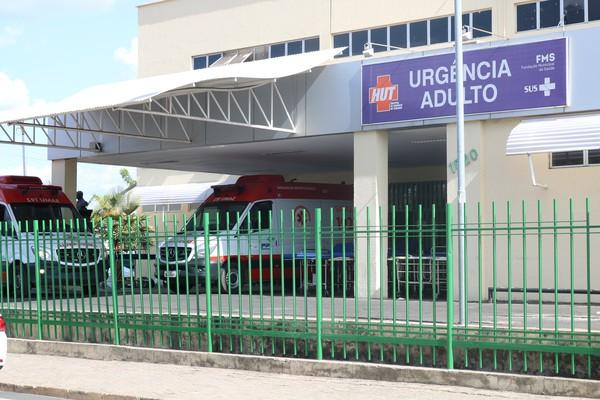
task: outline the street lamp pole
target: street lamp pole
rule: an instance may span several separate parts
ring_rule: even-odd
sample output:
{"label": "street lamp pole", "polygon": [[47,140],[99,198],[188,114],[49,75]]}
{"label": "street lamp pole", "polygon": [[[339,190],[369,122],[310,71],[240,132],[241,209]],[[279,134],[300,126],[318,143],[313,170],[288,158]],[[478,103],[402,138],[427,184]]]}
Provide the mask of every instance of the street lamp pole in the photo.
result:
{"label": "street lamp pole", "polygon": [[465,322],[466,309],[465,276],[465,260],[464,247],[465,241],[464,218],[463,213],[466,200],[465,177],[465,157],[464,134],[464,77],[463,46],[462,39],[463,35],[462,16],[462,0],[455,0],[454,4],[455,8],[455,27],[456,77],[456,129],[458,172],[457,170],[458,186],[457,190],[458,204],[457,216],[458,218],[458,268],[459,304],[459,324]]}

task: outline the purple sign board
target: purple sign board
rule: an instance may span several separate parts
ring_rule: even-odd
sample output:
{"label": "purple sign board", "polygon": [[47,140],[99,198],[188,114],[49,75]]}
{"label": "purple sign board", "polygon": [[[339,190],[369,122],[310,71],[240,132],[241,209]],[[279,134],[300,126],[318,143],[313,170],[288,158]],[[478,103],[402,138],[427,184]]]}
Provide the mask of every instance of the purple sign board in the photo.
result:
{"label": "purple sign board", "polygon": [[[469,51],[464,53],[465,89],[465,114],[474,114],[562,106],[567,105],[567,42],[563,39]],[[456,72],[455,55],[453,53],[362,66],[362,124],[385,123],[454,116],[456,112]]]}

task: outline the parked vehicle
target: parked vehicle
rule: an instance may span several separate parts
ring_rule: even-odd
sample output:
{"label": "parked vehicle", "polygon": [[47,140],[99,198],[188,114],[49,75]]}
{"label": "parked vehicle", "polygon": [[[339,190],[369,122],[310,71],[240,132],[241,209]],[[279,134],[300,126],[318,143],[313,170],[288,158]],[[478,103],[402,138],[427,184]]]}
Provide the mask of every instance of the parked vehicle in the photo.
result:
{"label": "parked vehicle", "polygon": [[[16,298],[29,297],[36,285],[36,259],[38,257],[41,287],[48,292],[66,290],[77,287],[93,293],[105,278],[106,270],[104,264],[105,253],[101,240],[95,238],[90,228],[63,192],[61,187],[42,184],[40,178],[24,176],[0,176],[0,254],[3,282],[3,294]],[[34,238],[34,221],[38,221],[38,241],[37,247]]]}
{"label": "parked vehicle", "polygon": [[0,315],[0,368],[1,370],[4,366],[6,362],[7,354],[7,341],[6,328],[6,324],[5,320],[1,314]]}
{"label": "parked vehicle", "polygon": [[[276,283],[293,280],[298,271],[293,269],[295,253],[304,248],[314,248],[314,238],[310,235],[301,235],[304,230],[309,232],[314,224],[315,208],[323,209],[322,225],[326,230],[329,225],[352,227],[352,206],[353,190],[351,185],[307,183],[288,181],[277,175],[241,176],[235,184],[214,186],[213,192],[197,210],[193,219],[174,237],[169,238],[158,246],[157,274],[162,281],[169,284],[170,288],[192,286],[197,282],[205,283],[205,259],[204,214],[209,214],[209,261],[212,281],[219,281],[223,290],[237,290],[239,286],[272,280]],[[334,217],[330,218],[329,209],[334,209]],[[342,238],[335,238],[336,243]]]}

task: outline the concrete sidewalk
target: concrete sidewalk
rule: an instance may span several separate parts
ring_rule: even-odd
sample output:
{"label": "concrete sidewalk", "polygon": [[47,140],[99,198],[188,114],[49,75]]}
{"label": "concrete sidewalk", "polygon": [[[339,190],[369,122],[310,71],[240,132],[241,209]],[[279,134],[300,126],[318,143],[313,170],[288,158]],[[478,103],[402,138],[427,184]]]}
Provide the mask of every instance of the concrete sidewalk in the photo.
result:
{"label": "concrete sidewalk", "polygon": [[7,365],[0,373],[0,389],[78,399],[127,399],[131,398],[156,399],[259,399],[263,400],[308,399],[346,400],[351,399],[428,399],[437,398],[446,400],[471,399],[491,400],[530,399],[548,399],[552,397],[484,390],[461,387],[351,379],[329,378],[278,374],[230,369],[224,369],[140,362],[108,361],[53,356],[11,353]]}

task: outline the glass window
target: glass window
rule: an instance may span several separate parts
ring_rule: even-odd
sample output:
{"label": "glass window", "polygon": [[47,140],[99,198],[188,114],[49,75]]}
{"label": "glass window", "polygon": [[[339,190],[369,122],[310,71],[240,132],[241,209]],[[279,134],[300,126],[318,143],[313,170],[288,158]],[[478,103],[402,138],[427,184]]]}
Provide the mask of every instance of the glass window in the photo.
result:
{"label": "glass window", "polygon": [[[346,47],[350,46],[349,45],[349,35],[350,34],[346,33],[344,34],[334,35],[334,48]],[[347,48],[341,53],[335,57],[345,57],[349,56],[349,49]]]}
{"label": "glass window", "polygon": [[568,24],[579,23],[584,22],[585,18],[584,7],[584,0],[564,0],[564,21],[565,25]]}
{"label": "glass window", "polygon": [[201,56],[199,57],[194,57],[193,60],[193,68],[196,69],[203,69],[207,67],[206,61],[206,56]]}
{"label": "glass window", "polygon": [[598,150],[589,150],[588,153],[588,164],[592,164],[597,165],[595,164],[600,164],[600,149],[596,149]]}
{"label": "glass window", "polygon": [[[75,230],[84,231],[84,225],[83,220],[80,215],[73,206],[69,205],[39,204],[29,203],[27,204],[12,204],[13,212],[18,223],[25,224],[28,220],[31,226],[33,220],[46,221],[46,224],[40,224],[40,229],[45,229],[50,230],[50,222],[54,223],[54,230],[58,229],[63,230],[63,220],[65,221],[64,228],[68,231]],[[61,221],[57,228],[56,224],[59,220]],[[73,225],[71,228],[71,222]]]}
{"label": "glass window", "polygon": [[448,42],[448,18],[446,17],[444,18],[434,19],[430,21],[430,44],[443,43]]}
{"label": "glass window", "polygon": [[588,0],[588,19],[589,21],[600,20],[600,0]]}
{"label": "glass window", "polygon": [[270,230],[270,224],[269,215],[272,209],[272,201],[262,201],[254,204],[246,217],[242,222],[240,226],[240,232],[247,232],[249,227],[251,231]]}
{"label": "glass window", "polygon": [[375,52],[380,52],[388,50],[388,44],[387,27],[383,27],[385,28],[381,28],[371,29],[371,35],[370,42],[377,44],[372,46]]}
{"label": "glass window", "polygon": [[551,158],[551,164],[553,167],[564,166],[583,165],[584,158],[583,151],[574,151],[570,152],[562,152],[552,153]]}
{"label": "glass window", "polygon": [[9,212],[5,205],[0,204],[0,235],[5,236],[10,236],[14,234],[13,228]]}
{"label": "glass window", "polygon": [[288,42],[287,44],[287,55],[301,54],[302,52],[302,41],[301,40],[299,41]]}
{"label": "glass window", "polygon": [[517,5],[517,32],[532,30],[537,29],[537,3],[528,3],[528,4]]}
{"label": "glass window", "polygon": [[214,54],[208,55],[208,66],[212,65],[214,63],[220,59],[221,57],[222,59],[222,53],[216,53],[218,54]]}
{"label": "glass window", "polygon": [[[471,26],[470,19],[470,14],[463,14],[462,17],[462,26]],[[455,20],[454,16],[451,16],[451,23],[450,21],[451,27],[451,41],[454,41],[455,35],[455,27],[454,20]]]}
{"label": "glass window", "polygon": [[476,38],[490,36],[491,34],[486,32],[492,32],[492,14],[491,10],[476,12],[472,14],[472,20],[473,28],[476,28],[480,30],[473,29],[473,37]]}
{"label": "glass window", "polygon": [[559,25],[560,21],[560,0],[545,0],[540,2],[540,28],[555,27]]}
{"label": "glass window", "polygon": [[390,26],[390,35],[389,42],[390,46],[402,48],[407,48],[407,26],[404,24],[400,25]]}
{"label": "glass window", "polygon": [[359,55],[363,53],[364,47],[368,40],[368,31],[364,30],[366,31],[362,31],[352,32],[352,55]]}
{"label": "glass window", "polygon": [[310,38],[312,39],[307,39],[305,40],[304,49],[305,52],[310,52],[317,51],[320,49],[320,45],[319,38]]}
{"label": "glass window", "polygon": [[270,46],[270,57],[273,58],[285,56],[285,43],[281,43],[279,44],[275,44]]}
{"label": "glass window", "polygon": [[229,214],[229,225],[228,229],[232,229],[236,225],[238,213],[240,216],[246,208],[248,204],[247,202],[216,202],[200,206],[195,213],[196,217],[196,223],[194,227],[194,219],[191,217],[185,229],[188,232],[203,231],[204,227],[203,217],[206,212],[209,216],[209,230],[216,230],[217,224],[217,216],[219,216],[219,229],[226,229],[226,222],[227,214]]}
{"label": "glass window", "polygon": [[428,44],[427,37],[427,21],[419,21],[421,22],[410,23],[410,46],[413,47],[423,46]]}

